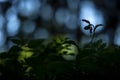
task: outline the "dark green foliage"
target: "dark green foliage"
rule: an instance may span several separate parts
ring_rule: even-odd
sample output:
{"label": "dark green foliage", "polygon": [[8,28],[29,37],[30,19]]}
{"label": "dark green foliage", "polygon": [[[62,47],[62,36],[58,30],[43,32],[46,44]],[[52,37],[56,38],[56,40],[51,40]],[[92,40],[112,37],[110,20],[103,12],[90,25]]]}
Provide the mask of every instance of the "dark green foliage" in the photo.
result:
{"label": "dark green foliage", "polygon": [[[22,62],[18,60],[19,52],[23,50],[21,45],[21,47],[20,48],[18,41],[16,40],[13,42],[17,44],[14,46],[7,52],[3,53],[0,54],[0,77],[1,79],[0,80],[13,80],[17,79],[26,80],[59,80],[57,79],[66,80],[72,80],[76,78],[77,77],[79,77],[79,79],[77,80],[81,79],[83,80],[87,78],[87,80],[93,79],[100,80],[96,77],[101,77],[100,79],[104,79],[104,77],[111,77],[119,75],[120,71],[120,56],[119,51],[120,53],[120,48],[118,47],[108,46],[101,40],[96,41],[91,44],[85,44],[82,48],[73,41],[68,39],[66,39],[63,41],[62,42],[52,41],[46,44],[42,44],[44,43],[44,40],[39,40],[32,40],[28,41],[27,47],[31,48],[33,50],[29,50],[35,53],[29,58],[26,58],[24,62]],[[58,50],[66,48],[72,44],[73,44],[77,46],[79,50],[79,54],[77,56],[75,61],[68,61],[62,58],[62,54],[60,55]],[[64,47],[61,48],[62,43],[63,44],[69,44]],[[16,41],[17,41],[17,43],[15,42]]]}
{"label": "dark green foliage", "polygon": [[[49,41],[40,39],[35,40],[17,39],[12,39],[12,42],[16,44],[16,45],[11,48],[10,49],[8,52],[0,53],[0,80],[95,80],[112,79],[114,80],[114,76],[117,77],[119,77],[120,71],[120,47],[108,45],[101,40],[98,40],[88,44],[84,44],[83,48],[74,41],[67,38],[53,38],[53,39]],[[69,47],[72,45],[75,45],[77,48],[79,53],[77,55],[75,60],[70,60],[70,61],[63,58],[62,55],[67,55],[68,52],[67,51],[63,51],[63,53],[60,53],[60,51],[64,49],[71,50]],[[100,24],[91,29],[96,30],[97,26],[98,27],[103,25]],[[26,55],[21,55],[21,53],[22,51],[30,57],[26,57]],[[90,22],[86,20],[82,20],[85,22],[89,24],[90,24]],[[73,56],[75,55],[74,52],[69,55]],[[28,55],[32,53],[30,52],[34,53],[32,55]],[[64,47],[63,44],[66,44]]]}
{"label": "dark green foliage", "polygon": [[26,39],[9,39],[15,44],[21,46],[27,44],[27,42],[30,40]]}

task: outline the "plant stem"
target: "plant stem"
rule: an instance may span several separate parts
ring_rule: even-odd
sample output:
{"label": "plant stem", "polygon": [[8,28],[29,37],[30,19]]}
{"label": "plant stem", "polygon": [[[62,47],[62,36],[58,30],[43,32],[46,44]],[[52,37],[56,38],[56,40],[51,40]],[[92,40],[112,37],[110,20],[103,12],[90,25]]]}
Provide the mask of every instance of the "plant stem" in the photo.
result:
{"label": "plant stem", "polygon": [[94,43],[93,42],[95,36],[95,32],[94,30],[90,43]]}

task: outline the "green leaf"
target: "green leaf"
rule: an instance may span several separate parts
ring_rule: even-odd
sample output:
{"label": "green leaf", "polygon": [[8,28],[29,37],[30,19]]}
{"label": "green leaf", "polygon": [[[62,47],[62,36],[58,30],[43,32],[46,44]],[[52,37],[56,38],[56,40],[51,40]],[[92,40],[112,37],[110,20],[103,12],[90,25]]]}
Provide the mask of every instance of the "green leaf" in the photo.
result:
{"label": "green leaf", "polygon": [[94,31],[99,27],[101,26],[105,26],[103,24],[99,24],[95,26]]}
{"label": "green leaf", "polygon": [[68,45],[65,46],[67,47],[71,45],[69,44],[72,44],[76,45],[75,41],[71,40],[68,40],[63,43],[64,44],[68,44]]}
{"label": "green leaf", "polygon": [[101,44],[99,48],[102,49],[104,49],[105,48],[107,44],[106,43],[102,43],[104,44]]}
{"label": "green leaf", "polygon": [[21,45],[24,45],[28,43],[29,39],[20,39],[21,41]]}
{"label": "green leaf", "polygon": [[22,44],[21,43],[21,40],[17,39],[11,39],[12,42],[18,45]]}
{"label": "green leaf", "polygon": [[10,39],[12,42],[16,44],[21,46],[27,44],[27,42],[30,40],[26,39]]}
{"label": "green leaf", "polygon": [[100,39],[94,42],[94,46],[96,47],[100,46],[103,42],[102,39]]}
{"label": "green leaf", "polygon": [[90,24],[90,22],[88,20],[84,19],[82,19],[82,21],[87,23]]}
{"label": "green leaf", "polygon": [[13,46],[13,48],[12,46],[8,52],[8,55],[7,56],[11,58],[17,58],[18,56],[19,51],[23,50],[21,48],[17,46]]}
{"label": "green leaf", "polygon": [[88,25],[83,28],[86,30],[90,30],[92,28],[91,25]]}
{"label": "green leaf", "polygon": [[43,44],[44,40],[42,39],[35,39],[37,40],[33,40],[29,41],[28,46],[28,47],[36,49],[34,48],[38,48],[42,47],[43,49]]}

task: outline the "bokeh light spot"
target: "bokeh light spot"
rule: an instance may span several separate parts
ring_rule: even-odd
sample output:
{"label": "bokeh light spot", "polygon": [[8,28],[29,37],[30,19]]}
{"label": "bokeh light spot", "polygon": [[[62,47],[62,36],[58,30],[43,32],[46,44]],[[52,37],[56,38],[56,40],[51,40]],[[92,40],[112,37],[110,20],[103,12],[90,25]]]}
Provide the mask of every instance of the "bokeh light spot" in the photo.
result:
{"label": "bokeh light spot", "polygon": [[52,19],[53,15],[53,10],[51,6],[47,4],[42,6],[40,12],[40,16],[43,18],[41,19],[48,20]]}
{"label": "bokeh light spot", "polygon": [[23,16],[29,17],[34,16],[38,14],[41,6],[41,4],[39,0],[20,0],[19,4],[18,5],[18,9],[20,14]]}
{"label": "bokeh light spot", "polygon": [[[86,24],[80,20],[84,19],[89,20],[93,25],[102,24],[104,24],[104,20],[102,12],[98,11],[95,7],[91,1],[83,1],[83,4],[81,4],[80,8],[81,6],[80,13],[79,21],[80,23],[80,27],[83,33],[87,35],[89,35],[89,31],[85,30],[84,31],[84,26],[85,28]],[[99,32],[103,30],[105,26],[101,26],[97,28],[96,31],[97,32]]]}
{"label": "bokeh light spot", "polygon": [[7,23],[6,29],[8,34],[8,36],[14,36],[18,34],[20,26],[20,20],[16,17],[18,16],[12,16],[14,17],[10,19]]}
{"label": "bokeh light spot", "polygon": [[35,22],[31,20],[26,20],[25,22],[24,20],[22,27],[22,31],[26,34],[27,34],[31,33],[35,30],[36,26]]}
{"label": "bokeh light spot", "polygon": [[73,10],[77,10],[78,6],[79,6],[80,0],[67,0],[67,2],[69,9]]}
{"label": "bokeh light spot", "polygon": [[3,15],[0,14],[0,30],[3,29],[5,23],[5,19]]}
{"label": "bokeh light spot", "polygon": [[70,18],[70,14],[69,10],[68,10],[64,8],[61,8],[57,10],[55,14],[55,18],[57,23],[61,25],[63,25],[67,20],[68,22],[69,16]]}
{"label": "bokeh light spot", "polygon": [[68,21],[67,19],[65,23],[66,27],[72,30],[75,30],[77,27],[78,26],[77,21],[78,19],[76,14],[72,14],[72,12],[69,16],[69,17]]}
{"label": "bokeh light spot", "polygon": [[38,29],[35,33],[34,36],[35,39],[47,39],[49,36],[49,31],[48,33],[47,29],[43,28]]}

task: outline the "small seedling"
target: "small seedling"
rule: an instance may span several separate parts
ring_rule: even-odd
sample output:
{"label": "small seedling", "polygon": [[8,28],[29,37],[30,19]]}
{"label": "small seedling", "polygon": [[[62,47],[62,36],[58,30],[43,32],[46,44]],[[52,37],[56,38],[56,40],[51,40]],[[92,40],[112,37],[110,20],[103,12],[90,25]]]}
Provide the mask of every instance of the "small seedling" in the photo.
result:
{"label": "small seedling", "polygon": [[84,27],[85,30],[89,30],[91,39],[90,43],[93,43],[95,37],[96,31],[97,28],[101,26],[105,26],[103,24],[99,24],[95,25],[91,24],[90,21],[86,20],[87,19],[82,19],[82,21],[87,23],[88,25]]}

